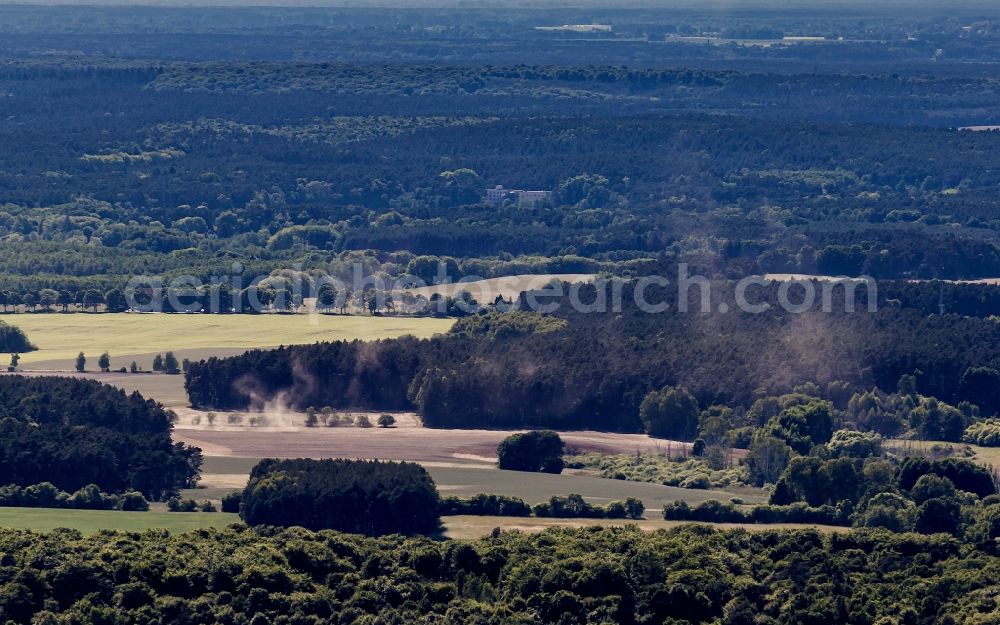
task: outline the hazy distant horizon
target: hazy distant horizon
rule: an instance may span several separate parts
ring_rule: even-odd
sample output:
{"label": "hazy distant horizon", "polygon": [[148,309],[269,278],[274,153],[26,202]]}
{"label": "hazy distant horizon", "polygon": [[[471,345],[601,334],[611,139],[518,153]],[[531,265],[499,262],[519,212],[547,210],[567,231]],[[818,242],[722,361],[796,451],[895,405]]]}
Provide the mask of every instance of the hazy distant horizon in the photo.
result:
{"label": "hazy distant horizon", "polygon": [[603,0],[0,0],[0,6],[21,5],[52,6],[153,6],[178,8],[193,7],[255,7],[372,8],[498,8],[502,7],[535,8],[579,7],[612,9],[631,8],[670,8],[718,10],[723,9],[778,9],[785,8],[821,10],[835,8],[897,9],[908,8],[932,9],[936,12],[946,13],[955,9],[992,9],[1000,14],[1000,5],[994,0],[958,0],[946,7],[936,0],[762,0],[629,0],[610,2]]}

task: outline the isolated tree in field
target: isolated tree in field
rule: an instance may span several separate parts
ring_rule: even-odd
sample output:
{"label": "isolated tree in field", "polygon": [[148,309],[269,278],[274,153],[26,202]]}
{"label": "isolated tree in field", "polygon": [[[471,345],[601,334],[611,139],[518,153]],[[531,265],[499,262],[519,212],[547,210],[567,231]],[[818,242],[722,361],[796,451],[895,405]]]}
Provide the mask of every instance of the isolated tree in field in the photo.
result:
{"label": "isolated tree in field", "polygon": [[315,407],[311,406],[306,409],[305,427],[316,427],[318,424],[318,420]]}
{"label": "isolated tree in field", "polygon": [[379,427],[383,428],[387,428],[391,427],[395,425],[396,421],[395,417],[389,414],[381,414],[377,421]]}
{"label": "isolated tree in field", "polygon": [[356,426],[360,428],[372,428],[372,423],[367,415],[360,415],[357,420]]}
{"label": "isolated tree in field", "polygon": [[163,369],[166,374],[178,374],[180,371],[178,361],[173,352],[166,352],[163,361]]}
{"label": "isolated tree in field", "polygon": [[132,361],[130,367],[130,372],[133,373],[138,373],[139,369],[138,365],[136,361]]}
{"label": "isolated tree in field", "polygon": [[640,417],[648,434],[657,437],[679,440],[693,440],[697,433],[700,411],[696,399],[682,387],[666,387],[658,391],[654,391],[647,394],[640,406]]}
{"label": "isolated tree in field", "polygon": [[86,358],[84,353],[80,352],[76,358],[75,367],[78,372],[84,372],[86,365]]}
{"label": "isolated tree in field", "polygon": [[68,312],[68,308],[73,302],[73,298],[70,292],[65,290],[59,291],[57,303],[61,306],[63,312]]}
{"label": "isolated tree in field", "polygon": [[563,466],[564,443],[556,432],[546,430],[521,433],[513,435],[503,440],[497,448],[499,469],[523,471],[552,473],[556,474],[561,473]]}
{"label": "isolated tree in field", "polygon": [[102,372],[106,372],[110,371],[110,357],[108,352],[105,352],[100,355],[98,362],[98,365]]}
{"label": "isolated tree in field", "polygon": [[233,414],[228,415],[227,420],[228,425],[239,425],[243,423],[243,418],[241,415],[233,413]]}
{"label": "isolated tree in field", "polygon": [[211,411],[206,414],[206,421],[209,426],[215,425],[214,424],[214,423],[217,417],[216,413]]}
{"label": "isolated tree in field", "polygon": [[154,357],[152,365],[153,371],[159,372],[163,371],[164,364],[163,362],[163,358],[159,353]]}
{"label": "isolated tree in field", "polygon": [[119,508],[123,511],[147,511],[149,508],[149,503],[141,493],[134,491],[130,491],[123,494],[120,499]]}
{"label": "isolated tree in field", "polygon": [[190,365],[190,361],[188,358],[184,358],[181,363],[181,370],[186,373],[188,370]]}

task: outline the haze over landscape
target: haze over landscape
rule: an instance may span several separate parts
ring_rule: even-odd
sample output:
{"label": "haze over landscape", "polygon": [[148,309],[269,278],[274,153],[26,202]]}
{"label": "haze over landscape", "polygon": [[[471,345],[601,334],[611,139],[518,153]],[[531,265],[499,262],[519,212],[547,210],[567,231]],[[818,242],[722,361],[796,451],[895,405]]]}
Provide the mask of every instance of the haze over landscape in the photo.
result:
{"label": "haze over landscape", "polygon": [[1000,622],[1000,7],[988,1],[588,1],[28,1],[0,4],[0,623],[23,625],[173,624],[282,625],[429,623],[448,625],[981,625]]}

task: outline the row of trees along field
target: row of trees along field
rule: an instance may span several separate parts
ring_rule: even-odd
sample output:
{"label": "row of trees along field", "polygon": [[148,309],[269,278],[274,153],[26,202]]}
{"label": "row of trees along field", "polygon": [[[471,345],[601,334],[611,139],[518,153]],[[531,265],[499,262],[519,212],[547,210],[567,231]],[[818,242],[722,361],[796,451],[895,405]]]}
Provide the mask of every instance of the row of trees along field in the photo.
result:
{"label": "row of trees along field", "polygon": [[[396,294],[370,284],[356,290],[345,285],[353,278],[343,274],[332,276],[317,268],[306,271],[277,270],[253,285],[240,289],[227,282],[210,282],[198,287],[182,287],[158,289],[139,288],[132,292],[134,305],[164,312],[246,313],[301,311],[306,298],[315,298],[315,308],[322,312],[385,314],[394,313],[460,316],[496,305],[496,301],[477,302],[467,290],[452,297],[420,296],[404,291]],[[330,261],[341,273],[356,263],[367,270],[384,276],[387,285],[434,284],[436,277],[449,282],[525,274],[572,273],[652,274],[665,267],[663,261],[599,262],[577,257],[522,259],[466,259],[461,262],[449,256],[417,256],[403,253],[387,255],[368,251],[343,255],[343,260]],[[938,281],[880,280],[872,297],[881,306],[912,308],[930,314],[944,310],[950,313],[981,317],[1000,315],[1000,285]],[[131,304],[121,288],[107,291],[45,288],[35,291],[0,290],[0,308],[5,312],[126,312]],[[822,275],[854,275],[866,273],[865,268],[752,265],[741,262],[738,269],[752,276],[766,271],[817,272]],[[670,259],[670,267],[684,261],[706,276],[725,277],[737,269],[719,257],[712,259],[697,255]],[[858,305],[865,305],[870,292],[859,293]],[[330,283],[331,276],[340,279],[344,284]],[[237,275],[232,278],[241,284],[245,276]]]}

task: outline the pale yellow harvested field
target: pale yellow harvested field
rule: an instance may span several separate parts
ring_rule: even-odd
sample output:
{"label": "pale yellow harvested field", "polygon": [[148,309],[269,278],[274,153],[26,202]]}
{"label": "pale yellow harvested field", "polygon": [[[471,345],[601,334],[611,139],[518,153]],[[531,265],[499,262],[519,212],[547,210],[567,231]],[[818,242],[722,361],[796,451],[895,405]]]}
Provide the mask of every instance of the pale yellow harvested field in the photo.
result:
{"label": "pale yellow harvested field", "polygon": [[445,296],[453,296],[462,291],[467,291],[480,303],[492,302],[498,294],[506,298],[515,298],[524,291],[542,288],[556,280],[568,283],[586,283],[591,282],[597,277],[593,274],[543,274],[541,275],[520,275],[428,286],[405,290],[413,295],[418,296],[429,297],[434,294]]}
{"label": "pale yellow harvested field", "polygon": [[[129,393],[137,391],[145,397],[154,399],[167,407],[176,410],[182,409],[188,405],[187,397],[184,387],[184,379],[182,375],[174,375],[147,373],[132,374],[128,373],[104,373],[96,372],[80,373],[68,371],[21,371],[17,375],[31,376],[55,376],[91,379],[120,388]],[[0,375],[12,375],[7,373],[0,373]],[[114,366],[119,365],[113,361]]]}
{"label": "pale yellow harvested field", "polygon": [[40,350],[22,355],[21,365],[29,366],[35,363],[51,363],[53,368],[68,368],[79,351],[86,353],[95,369],[97,357],[104,351],[110,352],[115,366],[128,366],[132,356],[152,354],[172,350],[181,359],[188,352],[197,352],[200,356],[217,351],[229,353],[252,348],[352,339],[374,340],[411,334],[422,338],[447,331],[453,323],[451,319],[297,314],[233,315],[138,313],[103,314],[67,313],[4,315],[4,321],[20,327]]}

